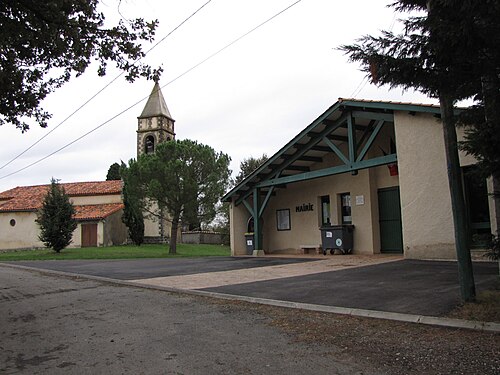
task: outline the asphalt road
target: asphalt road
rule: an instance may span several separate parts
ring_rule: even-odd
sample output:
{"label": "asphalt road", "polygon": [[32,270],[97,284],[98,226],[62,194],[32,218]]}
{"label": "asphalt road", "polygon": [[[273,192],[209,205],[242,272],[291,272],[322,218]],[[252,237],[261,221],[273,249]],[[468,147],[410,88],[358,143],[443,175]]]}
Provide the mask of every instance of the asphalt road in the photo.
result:
{"label": "asphalt road", "polygon": [[106,284],[87,280],[52,276],[0,266],[0,374],[234,374],[379,374],[386,373],[372,368],[368,361],[356,360],[333,344],[328,346],[294,340],[289,334],[270,324],[271,318],[255,312],[238,309],[235,313],[222,304],[211,303],[205,298],[172,294],[166,292]]}
{"label": "asphalt road", "polygon": [[213,272],[279,265],[307,262],[318,259],[306,259],[239,257],[203,257],[199,258],[176,258],[154,259],[108,260],[58,260],[36,261],[17,261],[12,263],[25,266],[95,276],[99,276],[123,280],[128,280],[152,278],[157,277],[174,276],[194,274],[205,272]]}
{"label": "asphalt road", "polygon": [[[329,272],[243,284],[229,285],[215,288],[201,289],[214,292],[296,302],[412,314],[434,316],[441,316],[449,312],[461,302],[456,262],[405,260],[394,262]],[[497,276],[498,265],[494,262],[476,262],[473,267],[477,290],[483,290],[494,284]]]}
{"label": "asphalt road", "polygon": [[[393,262],[356,268],[262,281],[230,285],[212,288],[204,288],[200,284],[200,290],[229,294],[305,303],[432,316],[442,316],[457,306],[461,301],[458,279],[458,271],[456,262],[436,261],[403,260]],[[153,259],[90,261],[83,260],[73,261],[25,261],[14,263],[32,267],[125,280],[184,275],[288,264],[311,261],[309,259],[209,257],[208,258],[174,259]],[[495,282],[498,265],[494,262],[474,262],[475,283],[478,291],[486,289]]]}

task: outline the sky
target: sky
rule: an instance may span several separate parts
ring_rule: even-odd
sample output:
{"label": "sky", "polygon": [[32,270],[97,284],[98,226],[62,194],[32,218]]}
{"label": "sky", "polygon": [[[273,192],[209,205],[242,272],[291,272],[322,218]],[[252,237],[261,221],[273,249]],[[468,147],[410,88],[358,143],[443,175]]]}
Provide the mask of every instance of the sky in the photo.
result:
{"label": "sky", "polygon": [[[164,70],[160,82],[165,100],[175,123],[176,138],[194,140],[230,155],[233,175],[237,174],[241,160],[251,156],[272,155],[340,98],[350,98],[428,103],[437,101],[419,93],[379,87],[368,83],[358,64],[350,62],[338,48],[341,44],[350,44],[363,35],[378,35],[380,30],[399,29],[398,17],[388,5],[392,0],[354,0],[348,1],[302,0],[269,22],[194,69],[190,69],[231,42],[295,2],[297,0],[212,0],[195,15],[154,48],[142,61],[154,67],[162,66]],[[130,84],[120,77],[88,104],[59,126],[61,122],[120,73],[110,66],[105,77],[97,77],[96,66],[91,65],[83,75],[75,78],[52,94],[42,104],[53,116],[45,130],[35,124],[24,134],[10,124],[0,126],[0,168],[0,192],[18,186],[45,184],[53,177],[63,182],[92,181],[105,180],[109,165],[136,157],[136,140],[137,120],[153,87],[153,82],[141,78]],[[99,5],[109,25],[117,23],[120,18],[131,19],[139,17],[159,20],[156,41],[160,40],[204,4],[208,0],[122,0],[105,0]],[[103,125],[87,136],[40,162],[19,172],[14,173],[58,150],[99,125]],[[4,166],[45,135],[44,139],[8,165]],[[152,45],[145,44],[145,51]]]}

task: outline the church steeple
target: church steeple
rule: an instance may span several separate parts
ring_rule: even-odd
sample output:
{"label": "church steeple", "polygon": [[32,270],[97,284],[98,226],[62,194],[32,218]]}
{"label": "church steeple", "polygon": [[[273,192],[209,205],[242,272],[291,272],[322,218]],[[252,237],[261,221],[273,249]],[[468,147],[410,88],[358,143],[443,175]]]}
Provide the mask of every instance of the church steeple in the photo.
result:
{"label": "church steeple", "polygon": [[141,114],[138,118],[137,143],[137,156],[146,153],[152,153],[156,148],[157,144],[175,139],[174,124],[175,120],[171,116],[162,93],[158,82],[155,82],[153,89]]}

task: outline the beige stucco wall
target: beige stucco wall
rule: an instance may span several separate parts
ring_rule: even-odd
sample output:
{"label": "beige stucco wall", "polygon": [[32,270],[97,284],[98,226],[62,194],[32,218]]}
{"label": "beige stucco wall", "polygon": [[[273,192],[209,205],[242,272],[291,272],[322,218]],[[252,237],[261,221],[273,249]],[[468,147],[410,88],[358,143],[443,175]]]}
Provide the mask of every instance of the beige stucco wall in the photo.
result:
{"label": "beige stucco wall", "polygon": [[[352,219],[355,227],[354,234],[354,253],[361,254],[371,254],[380,252],[380,240],[378,218],[378,189],[388,187],[399,186],[398,176],[391,176],[386,166],[362,170],[354,176],[349,173],[330,176],[318,179],[288,184],[286,189],[276,189],[276,195],[271,197],[263,215],[263,250],[269,253],[278,250],[299,249],[303,245],[312,245],[317,246],[321,245],[320,220],[321,211],[320,202],[320,196],[330,195],[331,217],[332,224],[341,224],[340,211],[340,193],[350,193],[352,202]],[[233,255],[245,254],[246,250],[244,234],[250,215],[242,203],[235,207],[233,202],[230,209],[231,237],[231,247]],[[381,132],[368,156],[381,156],[380,146],[389,153],[390,136],[394,139],[393,126],[388,124]],[[281,209],[290,209],[291,231],[277,231],[276,211]],[[312,166],[311,171],[341,164],[333,154],[324,155],[322,163],[317,163]],[[296,212],[296,207],[303,204],[313,204],[313,211]],[[356,196],[363,197],[364,203],[356,205]],[[340,148],[346,153],[345,145]]]}
{"label": "beige stucco wall", "polygon": [[[35,223],[36,215],[34,212],[13,212],[11,213],[0,213],[0,249],[23,249],[40,248],[44,247],[43,243],[38,239],[39,231],[39,226]],[[16,222],[15,226],[10,225],[10,219],[14,219]]]}
{"label": "beige stucco wall", "polygon": [[242,203],[236,207],[233,201],[230,205],[230,235],[231,255],[246,255],[246,248],[245,235],[248,219],[251,217],[247,210]]}
{"label": "beige stucco wall", "polygon": [[[395,125],[400,179],[404,252],[406,258],[455,258],[454,234],[450,195],[449,191],[442,125],[439,120],[430,114],[417,113],[413,116],[403,112],[395,112]],[[462,161],[469,160],[462,155]]]}
{"label": "beige stucco wall", "polygon": [[[45,248],[44,244],[38,239],[39,231],[39,226],[35,223],[36,215],[34,212],[14,212],[10,213],[0,213],[0,250],[26,249]],[[122,210],[107,217],[105,221],[99,221],[97,228],[97,238],[98,246],[105,246],[116,245],[126,243],[127,235],[127,231],[126,227],[121,221]],[[68,248],[77,248],[81,247],[81,228],[82,222],[79,222],[73,234],[72,241]],[[12,218],[17,222],[14,226],[9,225]],[[83,222],[84,224],[90,222]]]}
{"label": "beige stucco wall", "polygon": [[122,199],[120,194],[114,194],[112,195],[107,195],[85,196],[81,196],[71,197],[70,200],[74,205],[88,205],[105,204],[118,203],[122,203]]}

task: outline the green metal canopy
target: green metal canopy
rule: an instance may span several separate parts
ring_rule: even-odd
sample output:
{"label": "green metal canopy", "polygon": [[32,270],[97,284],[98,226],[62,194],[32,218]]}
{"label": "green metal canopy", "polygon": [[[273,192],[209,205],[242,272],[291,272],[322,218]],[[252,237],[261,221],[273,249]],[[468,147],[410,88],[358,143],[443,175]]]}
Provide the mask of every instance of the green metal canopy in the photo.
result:
{"label": "green metal canopy", "polygon": [[[440,106],[393,102],[370,101],[341,98],[262,165],[223,197],[222,201],[234,201],[235,205],[243,204],[254,218],[255,238],[255,248],[259,250],[261,243],[261,231],[259,220],[271,196],[275,193],[275,189],[286,188],[287,184],[348,172],[354,174],[359,170],[397,162],[397,156],[395,151],[372,153],[370,158],[366,156],[383,127],[394,123],[394,111],[405,111],[410,113],[425,112],[440,116]],[[336,160],[335,166],[319,168],[327,155],[333,155]]]}

